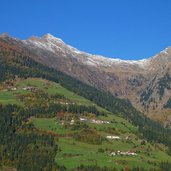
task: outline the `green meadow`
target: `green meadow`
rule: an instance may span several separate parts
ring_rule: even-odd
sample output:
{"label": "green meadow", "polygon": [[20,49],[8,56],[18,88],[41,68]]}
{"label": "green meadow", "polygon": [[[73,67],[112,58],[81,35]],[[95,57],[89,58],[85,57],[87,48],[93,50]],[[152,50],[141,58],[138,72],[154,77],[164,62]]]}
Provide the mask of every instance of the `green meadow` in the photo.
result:
{"label": "green meadow", "polygon": [[[57,123],[55,118],[32,118],[32,122],[37,128],[48,131],[53,131],[59,134],[59,137],[57,137],[56,142],[60,149],[56,156],[56,160],[59,165],[64,166],[69,169],[75,168],[81,165],[81,164],[86,165],[97,165],[103,167],[115,168],[119,169],[125,168],[127,166],[131,168],[134,167],[141,167],[147,169],[154,168],[158,168],[158,164],[162,161],[171,161],[170,157],[164,151],[160,150],[160,145],[156,146],[146,142],[145,146],[140,143],[143,141],[134,135],[132,139],[126,140],[124,135],[130,135],[132,133],[126,132],[127,127],[124,128],[124,126],[121,128],[119,124],[114,124],[114,127],[125,131],[123,135],[120,135],[121,139],[119,140],[107,140],[100,144],[96,145],[82,142],[75,140],[72,136],[68,136],[72,131],[68,129],[63,128],[62,126]],[[110,156],[110,153],[114,151],[131,151],[137,151],[137,156]],[[101,126],[101,130],[97,129],[99,134],[103,136],[109,135],[111,134],[106,133],[104,127],[101,125],[97,125],[97,128]],[[113,117],[113,119],[117,119],[113,116],[109,116],[110,120]],[[90,124],[91,127],[96,127],[96,125]],[[110,123],[108,127],[111,127]],[[136,128],[132,129],[135,131]],[[102,148],[102,152],[100,151]],[[119,120],[116,121],[120,122]]]}
{"label": "green meadow", "polygon": [[[171,162],[171,157],[168,156],[166,152],[167,148],[160,144],[146,142],[146,141],[142,139],[138,132],[138,128],[134,126],[126,120],[116,115],[109,112],[90,101],[70,91],[63,87],[59,84],[42,79],[34,78],[30,78],[23,80],[19,80],[15,83],[13,87],[16,87],[16,90],[6,90],[4,89],[0,90],[0,103],[5,105],[6,104],[15,104],[23,106],[24,104],[18,97],[18,95],[30,94],[35,93],[28,90],[23,90],[23,88],[29,87],[33,87],[46,93],[50,96],[56,94],[62,95],[65,98],[69,100],[73,103],[79,105],[92,106],[92,105],[96,106],[98,110],[106,113],[106,116],[96,116],[92,114],[84,116],[89,120],[84,123],[89,128],[93,129],[98,135],[105,139],[99,144],[94,144],[77,140],[74,138],[74,134],[76,134],[83,129],[81,127],[74,131],[70,125],[66,127],[59,123],[56,117],[52,118],[41,118],[31,117],[29,120],[38,130],[43,131],[52,132],[56,133],[55,141],[59,148],[55,159],[56,163],[60,166],[64,166],[68,169],[73,169],[78,167],[81,165],[97,165],[101,167],[114,168],[118,169],[118,171],[126,167],[130,168],[137,167],[141,167],[145,169],[158,169],[160,162],[165,161]],[[111,156],[111,152],[116,152],[119,151],[134,151],[138,155],[132,156],[127,156],[121,155]],[[91,122],[93,118],[97,120],[101,120],[110,122],[108,125],[107,123],[101,124],[96,124]],[[105,137],[109,135],[116,135],[120,137],[118,140],[114,139],[108,139]]]}

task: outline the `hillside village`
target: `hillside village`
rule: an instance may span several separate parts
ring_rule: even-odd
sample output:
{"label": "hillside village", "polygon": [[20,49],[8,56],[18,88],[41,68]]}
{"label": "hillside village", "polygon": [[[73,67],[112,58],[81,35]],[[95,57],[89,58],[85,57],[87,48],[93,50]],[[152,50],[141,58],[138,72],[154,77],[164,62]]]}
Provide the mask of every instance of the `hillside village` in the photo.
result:
{"label": "hillside village", "polygon": [[[78,162],[75,162],[80,159],[79,163],[92,162],[94,157],[100,165],[102,163],[101,158],[103,158],[104,165],[112,165],[114,161],[119,163],[123,160],[125,164],[131,161],[138,160],[144,162],[149,162],[144,160],[144,156],[148,156],[155,159],[153,154],[155,150],[159,150],[160,146],[155,147],[151,145],[145,140],[138,137],[136,133],[137,128],[133,126],[127,121],[105,111],[88,101],[82,100],[80,103],[80,96],[77,96],[73,93],[71,93],[69,98],[61,93],[61,89],[60,85],[56,84],[52,91],[48,91],[53,87],[49,83],[45,82],[41,79],[34,83],[36,79],[33,79],[32,84],[27,84],[25,80],[19,80],[22,82],[11,86],[7,84],[1,89],[0,94],[1,98],[6,97],[3,95],[8,94],[8,97],[14,99],[13,101],[14,105],[17,99],[17,103],[29,107],[30,110],[42,107],[41,113],[27,119],[27,124],[32,123],[35,125],[37,131],[43,132],[55,137],[56,141],[60,149],[56,156],[59,160],[59,164],[71,168],[66,159],[77,166]],[[150,165],[154,165],[155,162],[150,161]],[[74,100],[78,97],[79,102]],[[57,109],[53,107],[57,105]],[[63,88],[62,91],[66,91]],[[93,157],[91,151],[93,152]]]}
{"label": "hillside village", "polygon": [[[98,119],[94,116],[92,114],[77,116],[76,115],[67,113],[67,117],[64,113],[64,115],[59,112],[57,115],[58,115],[57,123],[63,126],[67,124],[72,126],[76,123],[80,122],[81,123],[87,124],[102,125],[108,125],[112,124],[111,121]],[[3,90],[4,92],[9,91],[18,91],[22,90],[24,91],[28,91],[32,93],[39,93],[40,89],[34,86],[26,86],[20,87],[10,86],[6,86],[6,89],[5,86]],[[123,151],[119,150],[117,151],[109,152],[109,156],[135,156],[138,154],[129,150],[131,151]],[[112,134],[109,134],[103,137],[106,139],[111,140],[125,140],[125,141],[129,139],[130,140],[131,140],[129,136],[124,137]],[[58,99],[58,103],[59,103],[63,105],[71,105],[69,104],[75,105],[75,103],[71,101],[67,101],[63,99],[63,100]],[[60,120],[59,118],[60,115]]]}
{"label": "hillside village", "polygon": [[[56,121],[62,125],[69,124],[69,125],[73,125],[77,122],[79,121],[83,123],[89,124],[102,125],[108,125],[112,123],[110,121],[102,120],[97,119],[88,117],[79,117],[76,119],[75,119],[71,117],[71,119],[68,123],[68,120],[60,120],[60,122]],[[118,151],[109,153],[109,156],[137,156],[137,153],[131,150],[127,151],[119,151],[118,149]],[[106,135],[106,137],[105,138],[109,140],[125,140],[123,141],[131,140],[130,136],[123,137],[123,138],[119,136],[115,135]]]}

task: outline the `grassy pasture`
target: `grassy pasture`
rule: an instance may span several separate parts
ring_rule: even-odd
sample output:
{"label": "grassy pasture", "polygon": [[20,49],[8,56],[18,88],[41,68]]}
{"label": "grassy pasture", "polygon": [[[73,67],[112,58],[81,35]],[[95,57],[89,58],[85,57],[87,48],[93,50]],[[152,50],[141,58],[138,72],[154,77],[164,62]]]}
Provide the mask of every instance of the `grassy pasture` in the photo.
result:
{"label": "grassy pasture", "polygon": [[[134,135],[136,137],[129,141],[123,138],[120,140],[111,140],[105,141],[99,145],[95,145],[77,141],[73,137],[65,136],[72,131],[64,128],[55,122],[57,121],[53,118],[50,119],[46,118],[33,118],[32,121],[37,128],[48,131],[53,131],[61,135],[58,139],[57,143],[60,148],[60,152],[58,152],[56,156],[56,160],[59,165],[63,165],[69,169],[77,167],[82,164],[87,165],[96,165],[103,167],[107,166],[107,167],[111,168],[115,167],[119,170],[127,166],[130,167],[140,167],[148,169],[153,168],[157,168],[160,161],[171,161],[170,157],[163,151],[162,151],[157,147],[148,143],[141,145],[142,140],[138,138]],[[128,151],[130,150],[137,151],[138,156],[110,156],[111,151],[119,151]],[[119,124],[124,121],[118,117],[112,116],[104,117],[108,120],[112,120],[114,119],[119,123],[115,125],[115,128],[119,127],[125,131],[129,128],[125,125],[121,128]],[[101,129],[97,129],[98,133],[104,136],[108,135],[103,128],[105,128],[101,125],[91,124],[88,126],[97,127],[101,127]],[[99,149],[103,149],[105,152],[99,152]],[[137,128],[131,128],[135,131]],[[126,136],[129,132],[125,132]],[[120,136],[123,137],[124,134]]]}
{"label": "grassy pasture", "polygon": [[[103,141],[103,144],[95,145],[77,141],[70,135],[75,132],[67,128],[65,128],[61,125],[57,123],[55,118],[31,118],[30,121],[38,128],[44,131],[51,131],[55,133],[60,134],[56,141],[59,146],[61,150],[57,154],[55,159],[59,165],[64,166],[69,169],[78,167],[82,164],[87,165],[96,165],[103,167],[117,168],[119,170],[124,169],[126,166],[131,167],[136,167],[136,166],[148,169],[153,168],[158,168],[159,163],[162,161],[171,161],[171,157],[168,156],[165,151],[165,147],[160,148],[160,145],[154,145],[149,143],[141,144],[142,140],[137,137],[138,129],[130,123],[124,119],[118,116],[114,115],[90,101],[66,89],[59,84],[42,79],[38,78],[30,78],[23,80],[18,80],[14,86],[18,90],[7,90],[9,91],[0,90],[0,104],[10,104],[25,105],[17,97],[18,94],[28,94],[33,92],[27,90],[23,90],[24,87],[32,86],[44,91],[50,95],[59,94],[63,96],[73,102],[80,105],[85,105],[90,106],[95,105],[98,109],[107,113],[107,116],[100,116],[95,119],[110,121],[110,124],[94,124],[89,122],[86,124],[90,127],[95,129],[101,136],[105,137],[111,134],[109,131],[113,129],[116,131],[121,138],[120,140],[111,140]],[[128,150],[136,151],[138,155],[136,156],[110,156],[111,151],[118,151],[123,151],[130,151]],[[128,136],[132,136],[131,140],[126,140],[125,137]],[[103,150],[103,152],[99,152],[99,148]]]}

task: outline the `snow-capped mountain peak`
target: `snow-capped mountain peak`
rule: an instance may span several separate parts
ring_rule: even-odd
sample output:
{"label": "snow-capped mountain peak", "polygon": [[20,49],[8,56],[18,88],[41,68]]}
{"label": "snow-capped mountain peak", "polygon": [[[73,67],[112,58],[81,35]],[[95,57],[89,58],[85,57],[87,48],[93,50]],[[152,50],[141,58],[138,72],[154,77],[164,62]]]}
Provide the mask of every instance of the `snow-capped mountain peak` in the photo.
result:
{"label": "snow-capped mountain peak", "polygon": [[114,66],[119,65],[126,66],[128,65],[133,66],[137,66],[141,68],[143,68],[147,66],[148,60],[144,59],[145,60],[123,60],[116,58],[109,58],[99,55],[94,55],[84,52],[81,51],[67,44],[61,39],[57,38],[49,33],[40,38],[33,36],[24,42],[27,44],[29,44],[32,46],[46,50],[51,52],[55,54],[55,53],[62,52],[62,53],[67,55],[68,54],[74,58],[75,58],[85,65],[102,66]]}
{"label": "snow-capped mountain peak", "polygon": [[65,44],[64,43],[63,40],[54,36],[49,33],[47,34],[45,34],[42,38],[48,41],[56,42],[61,43]]}
{"label": "snow-capped mountain peak", "polygon": [[162,63],[169,59],[171,56],[171,48],[169,47],[165,49],[158,54],[152,57],[147,59],[137,60],[124,60],[117,58],[110,58],[99,55],[92,55],[92,54],[81,51],[67,44],[61,39],[54,36],[48,33],[49,34],[46,34],[41,37],[32,36],[32,37],[28,39],[23,41],[26,45],[30,45],[33,49],[40,49],[47,52],[53,53],[54,56],[61,55],[68,56],[73,59],[82,64],[87,66],[100,67],[108,67],[112,68],[114,67],[118,67],[125,68],[123,67],[134,69],[139,68],[144,70],[149,69],[151,68],[149,67],[151,63],[154,63],[154,61],[162,61]]}

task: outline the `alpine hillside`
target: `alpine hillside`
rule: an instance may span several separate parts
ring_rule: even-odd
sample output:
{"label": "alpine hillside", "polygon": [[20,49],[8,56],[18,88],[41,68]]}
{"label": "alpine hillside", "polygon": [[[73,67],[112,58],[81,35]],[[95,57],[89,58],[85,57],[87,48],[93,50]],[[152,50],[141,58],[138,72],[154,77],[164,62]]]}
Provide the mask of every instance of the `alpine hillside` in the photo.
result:
{"label": "alpine hillside", "polygon": [[107,58],[99,55],[94,55],[80,51],[73,47],[65,43],[60,39],[55,37],[50,34],[47,34],[40,38],[35,36],[33,36],[26,40],[22,40],[11,37],[7,34],[2,34],[0,37],[0,45],[4,44],[15,47],[18,51],[27,55],[36,61],[42,64],[62,72],[81,81],[94,87],[100,90],[106,91],[117,97],[130,100],[134,107],[146,115],[151,118],[159,121],[166,126],[170,126],[171,116],[171,69],[171,47],[169,47],[152,57],[148,59],[138,60],[139,61],[131,60],[123,60],[111,58]]}
{"label": "alpine hillside", "polygon": [[[113,170],[120,171],[124,170],[135,171],[170,171],[171,165],[171,129],[163,127],[160,123],[152,120],[136,109],[135,109],[127,98],[134,98],[130,95],[132,91],[136,95],[133,89],[135,87],[141,101],[145,105],[149,102],[147,98],[149,90],[155,90],[149,95],[159,94],[159,100],[163,101],[165,94],[161,89],[166,85],[169,92],[169,71],[164,78],[161,73],[157,75],[152,83],[148,84],[148,78],[155,72],[151,69],[150,75],[147,71],[155,62],[155,58],[149,60],[139,61],[122,61],[95,56],[81,52],[74,48],[65,44],[62,40],[56,38],[48,34],[42,38],[32,37],[27,40],[19,40],[4,34],[0,37],[0,136],[0,170],[5,171],[9,170],[26,171],[63,171],[67,170],[72,171],[108,171]],[[126,80],[136,78],[139,82],[134,81],[128,86]],[[163,106],[166,110],[170,105],[170,100]],[[148,91],[145,92],[145,83],[149,86]],[[113,78],[112,82],[107,82],[108,78]],[[124,89],[128,88],[128,93],[124,93]],[[132,100],[136,106],[136,100]],[[110,84],[111,88],[107,89]],[[159,86],[159,90],[155,85]]]}

